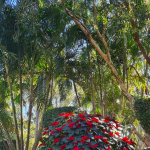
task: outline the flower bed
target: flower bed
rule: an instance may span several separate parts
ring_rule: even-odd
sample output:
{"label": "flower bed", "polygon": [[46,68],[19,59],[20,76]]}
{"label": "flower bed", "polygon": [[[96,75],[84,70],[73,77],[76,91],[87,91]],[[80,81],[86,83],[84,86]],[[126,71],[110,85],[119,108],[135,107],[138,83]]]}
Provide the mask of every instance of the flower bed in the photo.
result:
{"label": "flower bed", "polygon": [[72,113],[61,113],[63,114],[59,114],[57,118],[55,118],[53,123],[51,123],[49,127],[45,128],[41,135],[40,140],[42,142],[39,146],[39,150],[93,150],[93,149],[97,150],[104,149],[109,150],[113,149],[120,150],[130,150],[134,149],[135,143],[131,140],[130,140],[126,137],[122,137],[122,125],[113,118],[108,117],[104,118],[101,117],[101,115],[94,115],[83,113],[76,115]]}

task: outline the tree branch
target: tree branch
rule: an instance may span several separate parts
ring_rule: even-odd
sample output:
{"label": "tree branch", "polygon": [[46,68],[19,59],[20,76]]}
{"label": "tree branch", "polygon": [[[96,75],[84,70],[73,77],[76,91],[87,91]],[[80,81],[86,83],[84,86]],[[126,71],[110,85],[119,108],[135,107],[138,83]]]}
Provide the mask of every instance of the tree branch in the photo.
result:
{"label": "tree branch", "polygon": [[[134,40],[137,44],[142,54],[150,66],[150,57],[147,56],[149,55],[147,55],[143,46],[141,42],[140,41],[138,32],[136,28],[135,22],[132,18],[130,21],[133,29],[134,35]],[[124,0],[124,3],[126,7],[128,10],[129,12],[131,8],[129,4],[126,0]]]}

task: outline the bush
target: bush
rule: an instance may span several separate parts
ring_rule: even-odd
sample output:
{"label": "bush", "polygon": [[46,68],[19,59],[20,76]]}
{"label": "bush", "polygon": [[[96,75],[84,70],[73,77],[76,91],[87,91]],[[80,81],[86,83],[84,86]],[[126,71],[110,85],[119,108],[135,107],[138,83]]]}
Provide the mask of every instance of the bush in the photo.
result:
{"label": "bush", "polygon": [[81,113],[77,115],[73,115],[73,113],[64,113],[57,115],[59,116],[55,118],[55,122],[51,123],[49,127],[45,128],[40,138],[38,139],[42,142],[39,146],[39,149],[42,150],[94,150],[92,149],[97,150],[104,149],[108,150],[112,149],[119,150],[133,150],[134,148],[135,143],[126,137],[123,138],[122,135],[121,131],[122,129],[122,125],[113,118],[107,117],[103,119],[100,115],[92,115],[84,113],[85,114]]}
{"label": "bush", "polygon": [[144,99],[140,99],[136,100],[134,105],[135,111],[137,118],[140,122],[141,125],[147,134],[148,133],[150,136],[150,98],[146,98]]}
{"label": "bush", "polygon": [[63,113],[63,112],[67,113],[71,113],[71,112],[75,111],[76,107],[73,107],[69,106],[71,107],[62,107],[50,109],[45,112],[44,113],[42,117],[42,124],[44,128],[45,128],[50,125],[53,121],[53,118],[56,118],[57,115]]}

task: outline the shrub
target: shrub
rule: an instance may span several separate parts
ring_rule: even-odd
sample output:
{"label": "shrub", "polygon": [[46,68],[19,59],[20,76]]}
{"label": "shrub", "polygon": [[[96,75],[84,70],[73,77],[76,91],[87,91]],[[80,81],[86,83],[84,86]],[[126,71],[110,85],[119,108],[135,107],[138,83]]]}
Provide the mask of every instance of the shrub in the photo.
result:
{"label": "shrub", "polygon": [[144,99],[140,99],[136,100],[134,105],[135,111],[137,117],[140,122],[141,125],[147,134],[148,133],[150,136],[150,98],[146,98]]}
{"label": "shrub", "polygon": [[73,112],[76,108],[77,107],[73,107],[69,106],[71,107],[62,107],[50,109],[45,112],[44,113],[42,117],[42,124],[44,128],[45,128],[50,125],[53,120],[53,118],[56,118],[58,114],[65,112],[63,113],[69,113]]}
{"label": "shrub", "polygon": [[39,145],[39,149],[42,150],[94,150],[92,149],[97,150],[104,149],[108,150],[112,149],[121,150],[130,150],[134,149],[135,144],[132,140],[128,140],[127,136],[123,138],[122,135],[121,131],[122,129],[122,125],[113,118],[107,117],[103,119],[100,114],[96,115],[93,115],[84,113],[81,113],[77,115],[73,115],[73,113],[61,113],[63,114],[59,114],[55,119],[55,122],[51,123],[49,127],[45,128],[40,138],[39,139],[42,143]]}

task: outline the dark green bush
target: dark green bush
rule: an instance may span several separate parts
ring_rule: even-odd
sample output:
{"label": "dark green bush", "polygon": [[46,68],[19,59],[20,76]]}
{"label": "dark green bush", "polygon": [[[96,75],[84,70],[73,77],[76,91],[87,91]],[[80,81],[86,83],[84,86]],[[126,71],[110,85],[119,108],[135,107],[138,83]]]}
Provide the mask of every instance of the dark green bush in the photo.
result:
{"label": "dark green bush", "polygon": [[62,112],[67,113],[71,113],[77,109],[76,107],[70,107],[72,106],[68,107],[62,107],[50,109],[45,112],[44,113],[42,117],[42,124],[44,128],[48,127],[51,123],[52,121],[53,123],[53,117],[54,119],[56,115],[57,116],[59,114],[64,113]]}
{"label": "dark green bush", "polygon": [[150,98],[146,98],[144,99],[140,99],[136,100],[134,105],[135,111],[137,118],[140,122],[141,125],[147,134],[148,133],[150,136]]}

